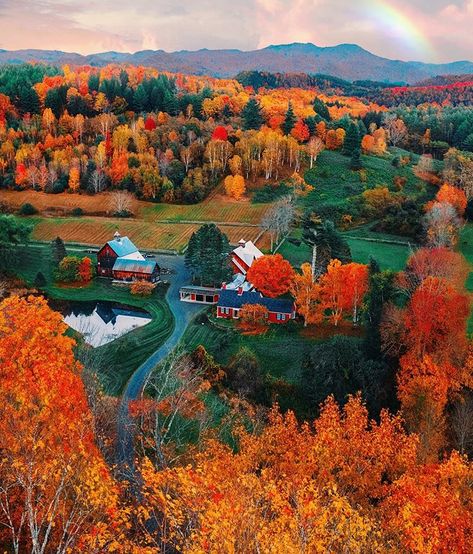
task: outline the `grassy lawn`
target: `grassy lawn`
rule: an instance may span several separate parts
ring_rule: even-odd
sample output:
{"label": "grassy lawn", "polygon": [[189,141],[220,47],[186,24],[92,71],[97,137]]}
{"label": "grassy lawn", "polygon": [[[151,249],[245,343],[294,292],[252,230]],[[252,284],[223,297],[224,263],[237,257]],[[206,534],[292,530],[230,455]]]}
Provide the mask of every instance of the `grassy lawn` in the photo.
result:
{"label": "grassy lawn", "polygon": [[[411,249],[407,242],[404,244],[397,244],[382,242],[375,242],[365,239],[393,240],[401,242],[405,242],[406,238],[369,231],[366,226],[346,232],[347,240],[351,250],[353,261],[360,263],[368,263],[371,257],[375,258],[383,269],[390,269],[398,271],[404,268]],[[311,248],[302,243],[299,247],[286,240],[278,252],[291,262],[294,267],[299,268],[303,262],[310,262],[312,253]],[[300,239],[301,234],[301,230],[297,229],[290,236]]]}
{"label": "grassy lawn", "polygon": [[[362,156],[365,177],[365,183],[361,178],[361,174],[350,169],[350,158],[334,151],[325,150],[319,155],[316,166],[312,170],[308,170],[305,175],[306,181],[315,188],[302,200],[302,205],[306,208],[317,209],[328,205],[337,206],[344,210],[349,198],[361,194],[364,190],[380,186],[387,187],[394,192],[393,180],[395,176],[403,177],[407,180],[403,190],[406,195],[424,201],[432,196],[433,189],[415,176],[412,170],[412,164],[401,167],[393,167],[392,162],[394,155],[390,153],[384,157],[368,156]],[[415,162],[417,157],[413,156]]]}
{"label": "grassy lawn", "polygon": [[86,301],[113,301],[144,309],[150,313],[153,318],[151,322],[108,344],[90,351],[92,361],[107,394],[120,394],[133,371],[154,351],[162,344],[173,330],[173,317],[164,296],[165,286],[159,286],[151,298],[141,298],[131,295],[128,288],[114,287],[109,280],[97,278],[88,286],[71,288],[58,286],[54,283],[49,246],[30,245],[19,249],[17,258],[19,262],[14,272],[24,279],[31,286],[38,271],[43,273],[47,281],[45,292],[49,298],[61,300]]}

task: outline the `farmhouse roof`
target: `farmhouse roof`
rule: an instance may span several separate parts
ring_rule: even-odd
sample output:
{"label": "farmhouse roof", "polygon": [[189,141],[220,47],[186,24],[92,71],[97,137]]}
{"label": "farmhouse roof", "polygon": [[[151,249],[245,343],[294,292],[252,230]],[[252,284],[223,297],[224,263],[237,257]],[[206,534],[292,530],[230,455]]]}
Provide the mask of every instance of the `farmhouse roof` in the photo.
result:
{"label": "farmhouse roof", "polygon": [[234,254],[240,259],[250,268],[255,259],[257,259],[263,256],[263,254],[256,246],[252,241],[246,241],[246,243],[243,239],[239,241],[239,246],[233,250],[233,254]]}
{"label": "farmhouse roof", "polygon": [[137,247],[133,243],[127,236],[124,237],[117,236],[112,240],[108,241],[107,243],[112,249],[119,257],[126,256],[134,253],[139,252]]}
{"label": "farmhouse roof", "polygon": [[218,307],[240,308],[245,304],[260,304],[266,307],[269,312],[291,314],[294,306],[293,301],[289,299],[271,298],[263,297],[259,292],[253,291],[245,291],[240,294],[236,290],[222,289],[219,296]]}
{"label": "farmhouse roof", "polygon": [[122,258],[117,258],[113,266],[113,271],[121,271],[134,273],[151,274],[155,271],[157,265],[156,261],[149,260],[133,260]]}

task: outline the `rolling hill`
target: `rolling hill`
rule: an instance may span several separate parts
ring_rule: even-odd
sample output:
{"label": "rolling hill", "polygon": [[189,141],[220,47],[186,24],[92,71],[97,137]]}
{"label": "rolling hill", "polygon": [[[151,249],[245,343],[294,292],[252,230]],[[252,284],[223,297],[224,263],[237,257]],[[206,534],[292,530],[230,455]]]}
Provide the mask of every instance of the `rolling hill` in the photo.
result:
{"label": "rolling hill", "polygon": [[0,63],[17,63],[37,61],[53,64],[84,64],[100,66],[112,63],[129,63],[155,67],[160,70],[224,77],[233,76],[243,71],[254,70],[262,70],[272,72],[324,73],[350,80],[367,79],[380,81],[413,83],[439,75],[473,73],[473,62],[461,61],[443,64],[434,64],[412,61],[392,60],[377,56],[355,44],[342,44],[331,47],[320,47],[310,43],[294,43],[285,45],[274,45],[254,51],[229,50],[209,50],[166,52],[162,50],[145,50],[134,53],[106,52],[84,55],[53,50],[20,50],[16,51],[0,50]]}

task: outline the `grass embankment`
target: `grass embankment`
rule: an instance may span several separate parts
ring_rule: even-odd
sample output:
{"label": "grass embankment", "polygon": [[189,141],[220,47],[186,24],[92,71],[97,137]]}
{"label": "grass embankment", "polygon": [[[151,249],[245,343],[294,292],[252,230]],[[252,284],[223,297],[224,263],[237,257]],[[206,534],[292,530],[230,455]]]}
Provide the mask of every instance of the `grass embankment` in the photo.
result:
{"label": "grass embankment", "polygon": [[407,179],[403,189],[404,194],[423,203],[432,197],[435,188],[425,183],[414,174],[413,168],[418,159],[416,155],[412,154],[413,162],[408,165],[397,167],[393,166],[394,154],[409,155],[408,152],[397,150],[382,157],[370,156],[362,156],[363,166],[363,172],[358,172],[350,170],[350,158],[334,151],[325,150],[319,155],[316,165],[305,173],[305,180],[315,188],[302,201],[303,207],[317,210],[328,205],[337,206],[343,209],[348,205],[349,199],[360,194],[365,190],[380,187],[386,187],[395,193],[394,177],[398,176]]}
{"label": "grass embankment", "polygon": [[[351,250],[353,261],[364,264],[369,263],[370,257],[376,258],[382,270],[391,269],[395,271],[399,271],[404,268],[411,251],[411,247],[404,237],[383,234],[370,231],[365,227],[361,227],[344,233]],[[288,259],[295,268],[299,268],[304,262],[310,262],[312,254],[311,248],[303,243],[298,246],[286,240],[281,247],[278,252]],[[291,235],[292,238],[300,239],[301,235],[301,230],[296,230]],[[404,244],[396,244],[400,242]]]}
{"label": "grass embankment", "polygon": [[[263,373],[272,381],[278,381],[282,385],[277,387],[279,391],[278,402],[283,410],[292,409],[302,413],[307,408],[300,397],[301,377],[301,370],[304,357],[312,345],[338,333],[343,334],[351,334],[352,329],[341,327],[337,329],[321,326],[305,329],[298,323],[291,323],[284,325],[271,325],[268,331],[262,335],[246,335],[239,332],[234,321],[216,320],[211,316],[207,323],[199,323],[200,317],[190,324],[182,340],[188,350],[192,350],[202,344],[208,352],[212,354],[217,362],[223,365],[227,364],[232,356],[242,347],[246,347],[257,356]],[[357,335],[363,332],[357,328]]]}
{"label": "grass embankment", "polygon": [[[149,312],[153,320],[146,325],[134,330],[113,342],[91,351],[91,359],[106,393],[114,395],[120,394],[130,376],[142,362],[163,343],[172,331],[174,323],[172,314],[164,297],[165,287],[160,285],[151,298],[141,298],[131,295],[128,288],[112,286],[108,279],[95,278],[89,285],[81,287],[64,287],[54,284],[50,246],[30,245],[18,250],[16,273],[32,286],[37,273],[42,272],[47,282],[44,291],[49,298],[61,300],[80,301],[108,301],[117,302],[141,308]],[[71,254],[77,253],[71,250]]]}

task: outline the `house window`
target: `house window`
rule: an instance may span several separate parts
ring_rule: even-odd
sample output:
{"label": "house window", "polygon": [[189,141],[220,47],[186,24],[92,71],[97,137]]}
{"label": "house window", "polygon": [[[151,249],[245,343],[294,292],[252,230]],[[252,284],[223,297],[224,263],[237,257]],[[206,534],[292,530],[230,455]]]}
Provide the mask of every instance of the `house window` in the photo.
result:
{"label": "house window", "polygon": [[285,314],[277,313],[277,320],[280,321],[285,321],[286,317]]}

